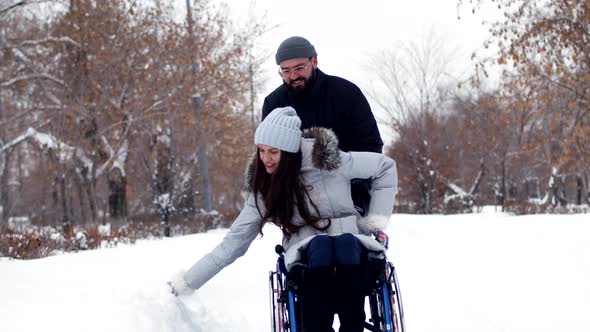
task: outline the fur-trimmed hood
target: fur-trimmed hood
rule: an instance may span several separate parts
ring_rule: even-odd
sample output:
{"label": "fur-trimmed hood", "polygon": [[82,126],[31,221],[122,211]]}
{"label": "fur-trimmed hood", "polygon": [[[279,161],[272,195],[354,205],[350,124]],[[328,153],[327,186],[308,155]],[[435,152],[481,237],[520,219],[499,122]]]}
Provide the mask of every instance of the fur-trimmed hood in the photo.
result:
{"label": "fur-trimmed hood", "polygon": [[[304,130],[302,137],[301,149],[302,155],[302,169],[312,167],[324,171],[335,171],[341,164],[341,160],[340,151],[338,147],[338,139],[331,129],[319,127],[316,127]],[[255,162],[258,157],[256,151],[247,166],[245,179],[244,190],[248,192],[252,192],[252,184],[254,173]]]}

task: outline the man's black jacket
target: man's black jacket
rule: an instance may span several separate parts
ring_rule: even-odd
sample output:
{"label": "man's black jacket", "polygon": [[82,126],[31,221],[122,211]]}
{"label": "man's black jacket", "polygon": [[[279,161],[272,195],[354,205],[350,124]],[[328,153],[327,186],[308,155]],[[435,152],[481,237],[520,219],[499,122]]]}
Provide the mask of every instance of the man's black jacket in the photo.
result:
{"label": "man's black jacket", "polygon": [[377,125],[367,100],[358,87],[353,83],[339,77],[324,74],[321,70],[317,69],[315,80],[311,86],[298,95],[291,93],[285,84],[281,85],[265,98],[262,111],[262,120],[275,108],[289,106],[293,107],[302,121],[301,130],[313,127],[322,127],[332,129],[338,138],[340,151],[368,151],[381,153],[383,145]]}
{"label": "man's black jacket", "polygon": [[[313,127],[322,127],[332,129],[339,140],[339,149],[346,152],[351,151],[366,151],[382,153],[383,143],[374,117],[367,100],[358,87],[351,82],[339,77],[324,74],[321,70],[317,69],[315,80],[310,87],[299,94],[294,94],[290,92],[285,84],[281,85],[265,98],[262,111],[262,120],[275,108],[290,106],[294,108],[302,121],[301,130]],[[356,179],[352,181],[351,193],[355,206],[359,212],[363,216],[367,213],[370,202],[370,180]]]}

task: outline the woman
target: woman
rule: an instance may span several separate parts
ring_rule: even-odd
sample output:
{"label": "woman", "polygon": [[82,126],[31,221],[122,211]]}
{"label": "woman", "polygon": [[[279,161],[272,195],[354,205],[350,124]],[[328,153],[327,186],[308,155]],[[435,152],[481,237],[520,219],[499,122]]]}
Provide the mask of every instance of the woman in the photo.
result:
{"label": "woman", "polygon": [[[301,121],[292,107],[274,109],[256,129],[254,141],[257,147],[257,154],[248,168],[246,189],[250,194],[243,209],[220,244],[196,263],[185,273],[177,274],[170,283],[174,294],[189,294],[203,285],[223,268],[245,253],[251,243],[267,222],[273,223],[282,229],[286,269],[291,272],[304,266],[303,283],[300,289],[302,301],[302,323],[304,331],[331,331],[334,313],[340,314],[341,331],[362,331],[365,318],[363,272],[361,265],[363,254],[381,258],[385,256],[386,248],[370,236],[384,227],[391,214],[395,195],[397,191],[397,175],[394,161],[386,156],[368,152],[339,152],[337,139],[331,131],[323,128],[314,128],[302,136],[300,129]],[[368,218],[361,218],[354,207],[350,192],[350,180],[356,178],[372,178],[371,201]]]}

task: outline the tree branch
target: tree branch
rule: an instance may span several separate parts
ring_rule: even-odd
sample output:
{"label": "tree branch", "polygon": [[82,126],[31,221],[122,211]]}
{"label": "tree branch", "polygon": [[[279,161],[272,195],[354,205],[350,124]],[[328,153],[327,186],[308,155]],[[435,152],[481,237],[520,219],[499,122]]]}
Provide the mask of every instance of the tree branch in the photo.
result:
{"label": "tree branch", "polygon": [[9,80],[0,83],[0,88],[6,88],[17,83],[21,81],[37,79],[42,79],[52,81],[62,86],[62,87],[66,87],[66,86],[65,82],[53,76],[46,73],[42,73],[40,74],[35,74],[19,76]]}
{"label": "tree branch", "polygon": [[[19,44],[21,46],[36,46],[40,44],[51,43],[66,43],[70,44],[79,48],[81,48],[81,45],[70,37],[65,36],[63,37],[49,37],[44,39],[36,40],[28,40],[24,41]],[[8,48],[12,47],[9,44]]]}
{"label": "tree branch", "polygon": [[9,11],[14,9],[20,6],[22,6],[26,5],[28,1],[24,0],[23,0],[8,6],[9,7],[4,8],[0,8],[0,16],[8,13]]}

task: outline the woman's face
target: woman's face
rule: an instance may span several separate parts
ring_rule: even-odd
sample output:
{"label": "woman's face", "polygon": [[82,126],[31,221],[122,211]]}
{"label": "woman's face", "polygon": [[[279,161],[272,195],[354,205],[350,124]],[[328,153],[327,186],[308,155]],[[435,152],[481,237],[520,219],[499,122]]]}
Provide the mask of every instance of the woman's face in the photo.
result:
{"label": "woman's face", "polygon": [[275,172],[278,167],[281,156],[281,150],[267,145],[259,144],[257,147],[259,152],[259,156],[266,169],[267,173],[272,174]]}

